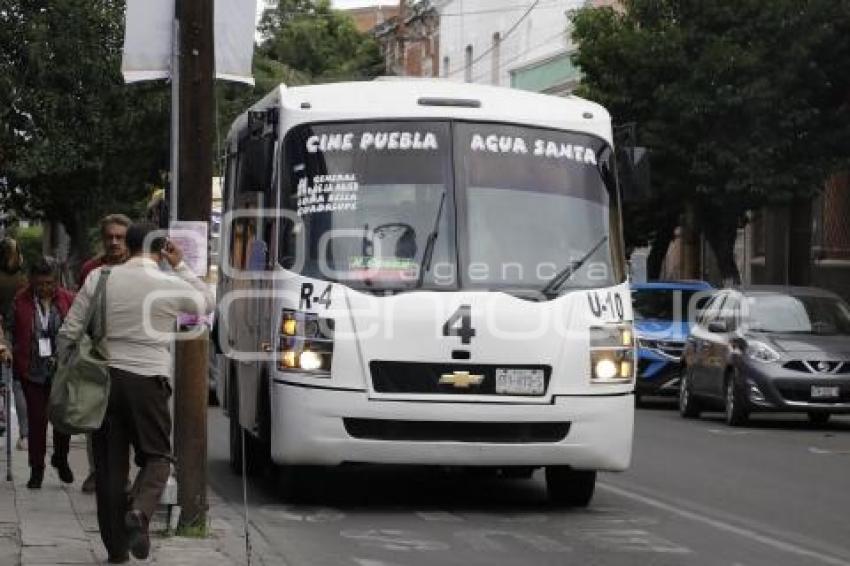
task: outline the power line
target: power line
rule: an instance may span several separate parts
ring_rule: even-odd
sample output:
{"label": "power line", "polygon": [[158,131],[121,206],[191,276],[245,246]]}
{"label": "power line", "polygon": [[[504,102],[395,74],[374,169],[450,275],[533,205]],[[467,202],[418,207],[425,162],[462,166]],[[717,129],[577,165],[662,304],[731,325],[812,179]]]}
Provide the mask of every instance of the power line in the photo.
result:
{"label": "power line", "polygon": [[[530,14],[540,2],[542,0],[535,0],[534,2],[527,10],[505,33],[500,35],[499,41],[495,43],[470,62],[468,65],[471,70],[476,63],[480,61],[491,52],[502,42],[509,37]],[[465,71],[467,66],[465,63],[464,67],[448,74],[449,76],[457,74],[460,71]]]}
{"label": "power line", "polygon": [[[513,12],[529,8],[529,5],[522,5],[509,8],[502,8],[455,12],[445,12],[440,14],[440,17],[460,17],[468,15],[477,15]],[[543,4],[547,4],[546,8],[558,8],[561,0],[548,0]]]}
{"label": "power line", "polygon": [[[500,62],[496,70],[500,72],[507,66],[516,61],[521,59],[529,53],[545,45],[551,41],[565,35],[565,30],[561,30],[556,33],[531,46],[506,60]],[[492,69],[481,72],[473,77],[473,82],[477,81],[486,77],[488,74],[492,73]]]}

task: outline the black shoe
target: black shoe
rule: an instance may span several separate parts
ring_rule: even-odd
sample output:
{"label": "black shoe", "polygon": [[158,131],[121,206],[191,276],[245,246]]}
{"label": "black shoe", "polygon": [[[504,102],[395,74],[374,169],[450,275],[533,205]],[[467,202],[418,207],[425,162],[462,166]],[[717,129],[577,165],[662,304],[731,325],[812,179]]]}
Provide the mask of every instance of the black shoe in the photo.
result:
{"label": "black shoe", "polygon": [[121,564],[129,562],[130,558],[128,553],[122,553],[124,554],[109,555],[106,561],[110,564]]}
{"label": "black shoe", "polygon": [[130,551],[135,558],[141,560],[147,559],[150,552],[150,540],[148,532],[148,522],[143,513],[138,510],[130,510],[125,516],[125,524],[127,531]]}
{"label": "black shoe", "polygon": [[31,475],[29,480],[26,485],[28,489],[40,489],[42,485],[44,473],[44,468],[42,467],[38,468],[34,467],[31,470]]}
{"label": "black shoe", "polygon": [[74,475],[68,463],[67,459],[60,461],[54,455],[51,459],[51,464],[57,471],[61,481],[66,484],[70,484],[74,482]]}

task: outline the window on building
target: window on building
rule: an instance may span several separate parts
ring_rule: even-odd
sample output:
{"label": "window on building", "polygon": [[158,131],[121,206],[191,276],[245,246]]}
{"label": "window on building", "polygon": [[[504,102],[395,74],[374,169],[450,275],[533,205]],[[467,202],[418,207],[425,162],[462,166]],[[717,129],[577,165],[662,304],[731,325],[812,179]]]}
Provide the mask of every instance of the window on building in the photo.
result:
{"label": "window on building", "polygon": [[467,45],[465,51],[465,65],[464,69],[465,75],[465,82],[472,82],[473,51],[473,45]]}

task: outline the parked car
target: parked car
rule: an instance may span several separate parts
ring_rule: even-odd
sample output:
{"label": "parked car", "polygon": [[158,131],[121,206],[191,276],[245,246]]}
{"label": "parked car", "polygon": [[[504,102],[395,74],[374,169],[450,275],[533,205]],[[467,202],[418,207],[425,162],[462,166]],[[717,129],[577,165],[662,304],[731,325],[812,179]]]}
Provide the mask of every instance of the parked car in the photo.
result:
{"label": "parked car", "polygon": [[681,367],[681,356],[695,316],[711,296],[712,286],[702,281],[683,282],[658,282],[635,284],[631,286],[636,335],[638,343],[638,370],[636,386],[636,397],[639,405],[643,395],[678,395]]}
{"label": "parked car", "polygon": [[685,369],[679,399],[680,413],[685,417],[698,417],[703,409],[716,408],[724,409],[727,424],[744,425],[752,412],[804,412],[816,424],[825,424],[833,413],[850,413],[850,306],[835,294],[819,289],[787,287],[753,287],[745,290],[723,290],[710,301],[687,341],[684,356]]}

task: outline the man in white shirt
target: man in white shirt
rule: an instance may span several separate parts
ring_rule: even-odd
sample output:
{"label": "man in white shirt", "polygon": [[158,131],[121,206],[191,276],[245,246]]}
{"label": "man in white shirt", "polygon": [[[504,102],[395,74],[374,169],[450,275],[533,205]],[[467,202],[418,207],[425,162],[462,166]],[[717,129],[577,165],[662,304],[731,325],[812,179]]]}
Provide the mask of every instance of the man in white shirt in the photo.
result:
{"label": "man in white shirt", "polygon": [[[134,223],[127,232],[126,239],[131,258],[125,263],[111,268],[106,287],[106,332],[111,384],[109,403],[102,427],[93,435],[94,447],[98,520],[102,539],[108,551],[110,564],[128,562],[130,552],[138,559],[147,558],[150,548],[148,524],[168,479],[172,460],[171,443],[171,417],[168,404],[172,389],[172,364],[171,349],[177,318],[180,313],[207,314],[214,308],[214,299],[208,287],[182,262],[182,251],[167,240],[155,237],[155,225]],[[60,332],[62,341],[75,341],[82,335],[87,311],[104,268],[92,272],[79,292]],[[129,471],[129,450],[131,443],[142,465],[130,493],[124,493]],[[173,274],[159,270],[159,262],[165,260],[173,269]]]}

